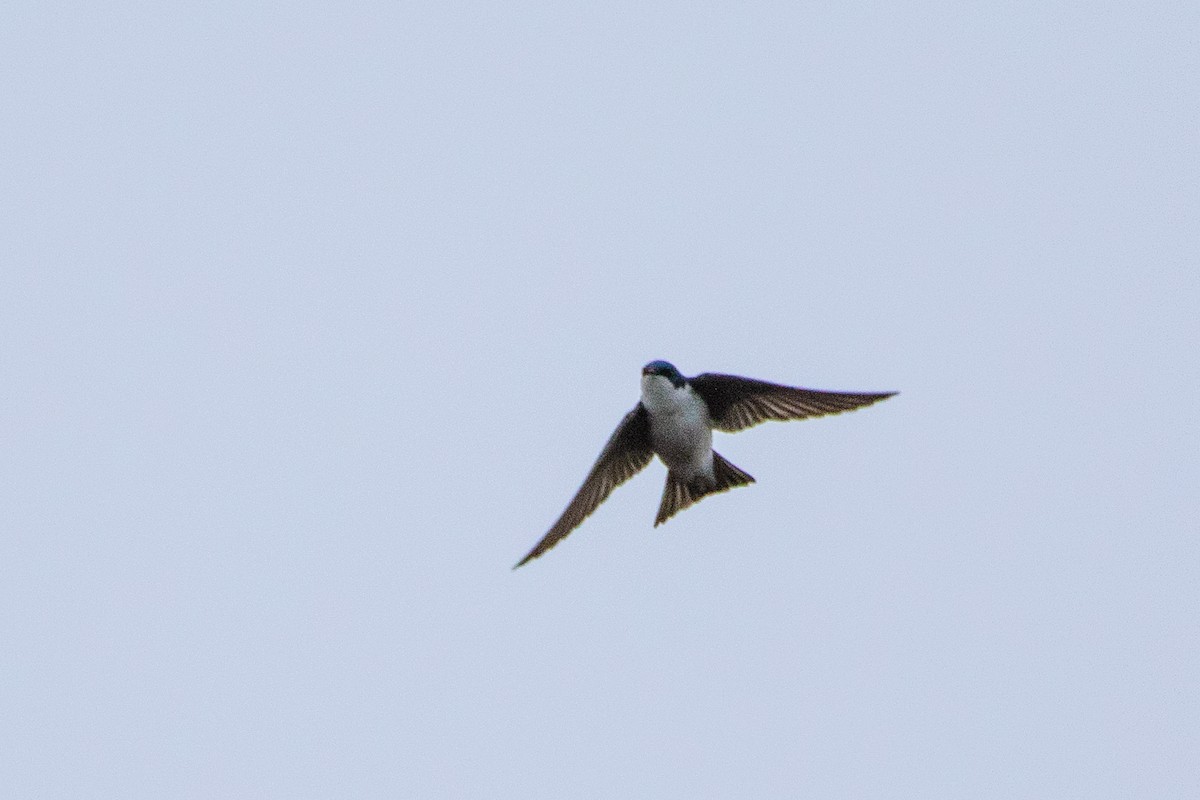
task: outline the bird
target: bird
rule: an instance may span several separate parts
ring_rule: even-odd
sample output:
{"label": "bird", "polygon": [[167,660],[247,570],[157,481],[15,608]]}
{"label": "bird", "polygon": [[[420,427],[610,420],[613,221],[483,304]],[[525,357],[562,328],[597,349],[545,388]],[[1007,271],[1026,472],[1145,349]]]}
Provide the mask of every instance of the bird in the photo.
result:
{"label": "bird", "polygon": [[834,414],[863,407],[894,396],[896,392],[852,393],[813,390],[721,373],[705,373],[687,379],[672,363],[655,359],[642,368],[640,401],[623,417],[572,500],[551,528],[514,569],[546,553],[580,525],[618,487],[648,465],[656,454],[669,470],[654,528],[708,495],[755,483],[755,479],[712,449],[712,431],[737,432],[769,420],[786,421]]}

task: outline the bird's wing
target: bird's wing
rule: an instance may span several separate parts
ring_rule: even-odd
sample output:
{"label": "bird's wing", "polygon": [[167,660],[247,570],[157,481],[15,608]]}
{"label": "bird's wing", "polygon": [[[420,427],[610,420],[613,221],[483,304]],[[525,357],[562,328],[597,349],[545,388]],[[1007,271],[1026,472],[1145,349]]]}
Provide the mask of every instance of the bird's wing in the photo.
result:
{"label": "bird's wing", "polygon": [[612,491],[646,466],[653,456],[647,412],[641,402],[625,416],[610,438],[579,490],[551,529],[517,565],[514,569],[541,555],[553,547],[577,527],[610,495]]}
{"label": "bird's wing", "polygon": [[706,373],[689,379],[689,383],[707,404],[714,429],[730,432],[736,432],[769,420],[785,421],[838,413],[862,407],[893,396],[896,392],[874,393],[846,393],[822,391],[782,385],[730,375]]}

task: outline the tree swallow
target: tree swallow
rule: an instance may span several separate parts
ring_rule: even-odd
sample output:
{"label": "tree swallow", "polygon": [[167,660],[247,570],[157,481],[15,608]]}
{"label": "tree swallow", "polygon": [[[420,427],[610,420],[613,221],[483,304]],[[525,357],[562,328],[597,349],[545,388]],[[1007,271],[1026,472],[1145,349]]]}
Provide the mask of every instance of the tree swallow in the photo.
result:
{"label": "tree swallow", "polygon": [[753,483],[755,479],[712,450],[712,429],[733,433],[769,420],[785,421],[833,414],[863,407],[892,396],[896,393],[840,393],[786,386],[737,376],[708,373],[686,379],[672,364],[657,359],[642,367],[641,400],[621,421],[581,486],[557,522],[514,569],[545,553],[576,528],[621,484],[645,467],[656,454],[669,469],[655,527],[710,494]]}

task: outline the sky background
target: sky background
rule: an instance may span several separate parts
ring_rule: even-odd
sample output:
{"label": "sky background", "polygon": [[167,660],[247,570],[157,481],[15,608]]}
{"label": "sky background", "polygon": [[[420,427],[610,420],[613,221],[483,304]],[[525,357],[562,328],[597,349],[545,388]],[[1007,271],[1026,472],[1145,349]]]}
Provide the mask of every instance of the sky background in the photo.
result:
{"label": "sky background", "polygon": [[[6,3],[0,18],[0,784],[12,798],[785,798],[1193,798],[1200,795],[1200,314],[1200,8],[1194,3],[746,3],[726,9],[689,3],[441,3]],[[898,397],[853,414],[716,436],[715,448],[759,480],[651,528],[666,471],[655,461],[546,557],[511,572],[570,499],[615,425],[637,400],[641,364],[662,357],[689,374],[716,370],[827,390],[902,391]]]}

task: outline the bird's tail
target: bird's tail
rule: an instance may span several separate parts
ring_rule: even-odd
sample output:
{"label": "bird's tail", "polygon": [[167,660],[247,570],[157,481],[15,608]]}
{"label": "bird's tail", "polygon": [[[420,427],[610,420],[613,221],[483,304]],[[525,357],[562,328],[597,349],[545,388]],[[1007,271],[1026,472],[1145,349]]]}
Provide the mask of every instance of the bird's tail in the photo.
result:
{"label": "bird's tail", "polygon": [[748,485],[755,482],[754,478],[713,451],[713,462],[715,482],[709,485],[696,481],[689,483],[680,479],[673,470],[668,472],[663,496],[655,523],[655,528],[680,511],[687,508],[709,494],[725,491],[739,486]]}

